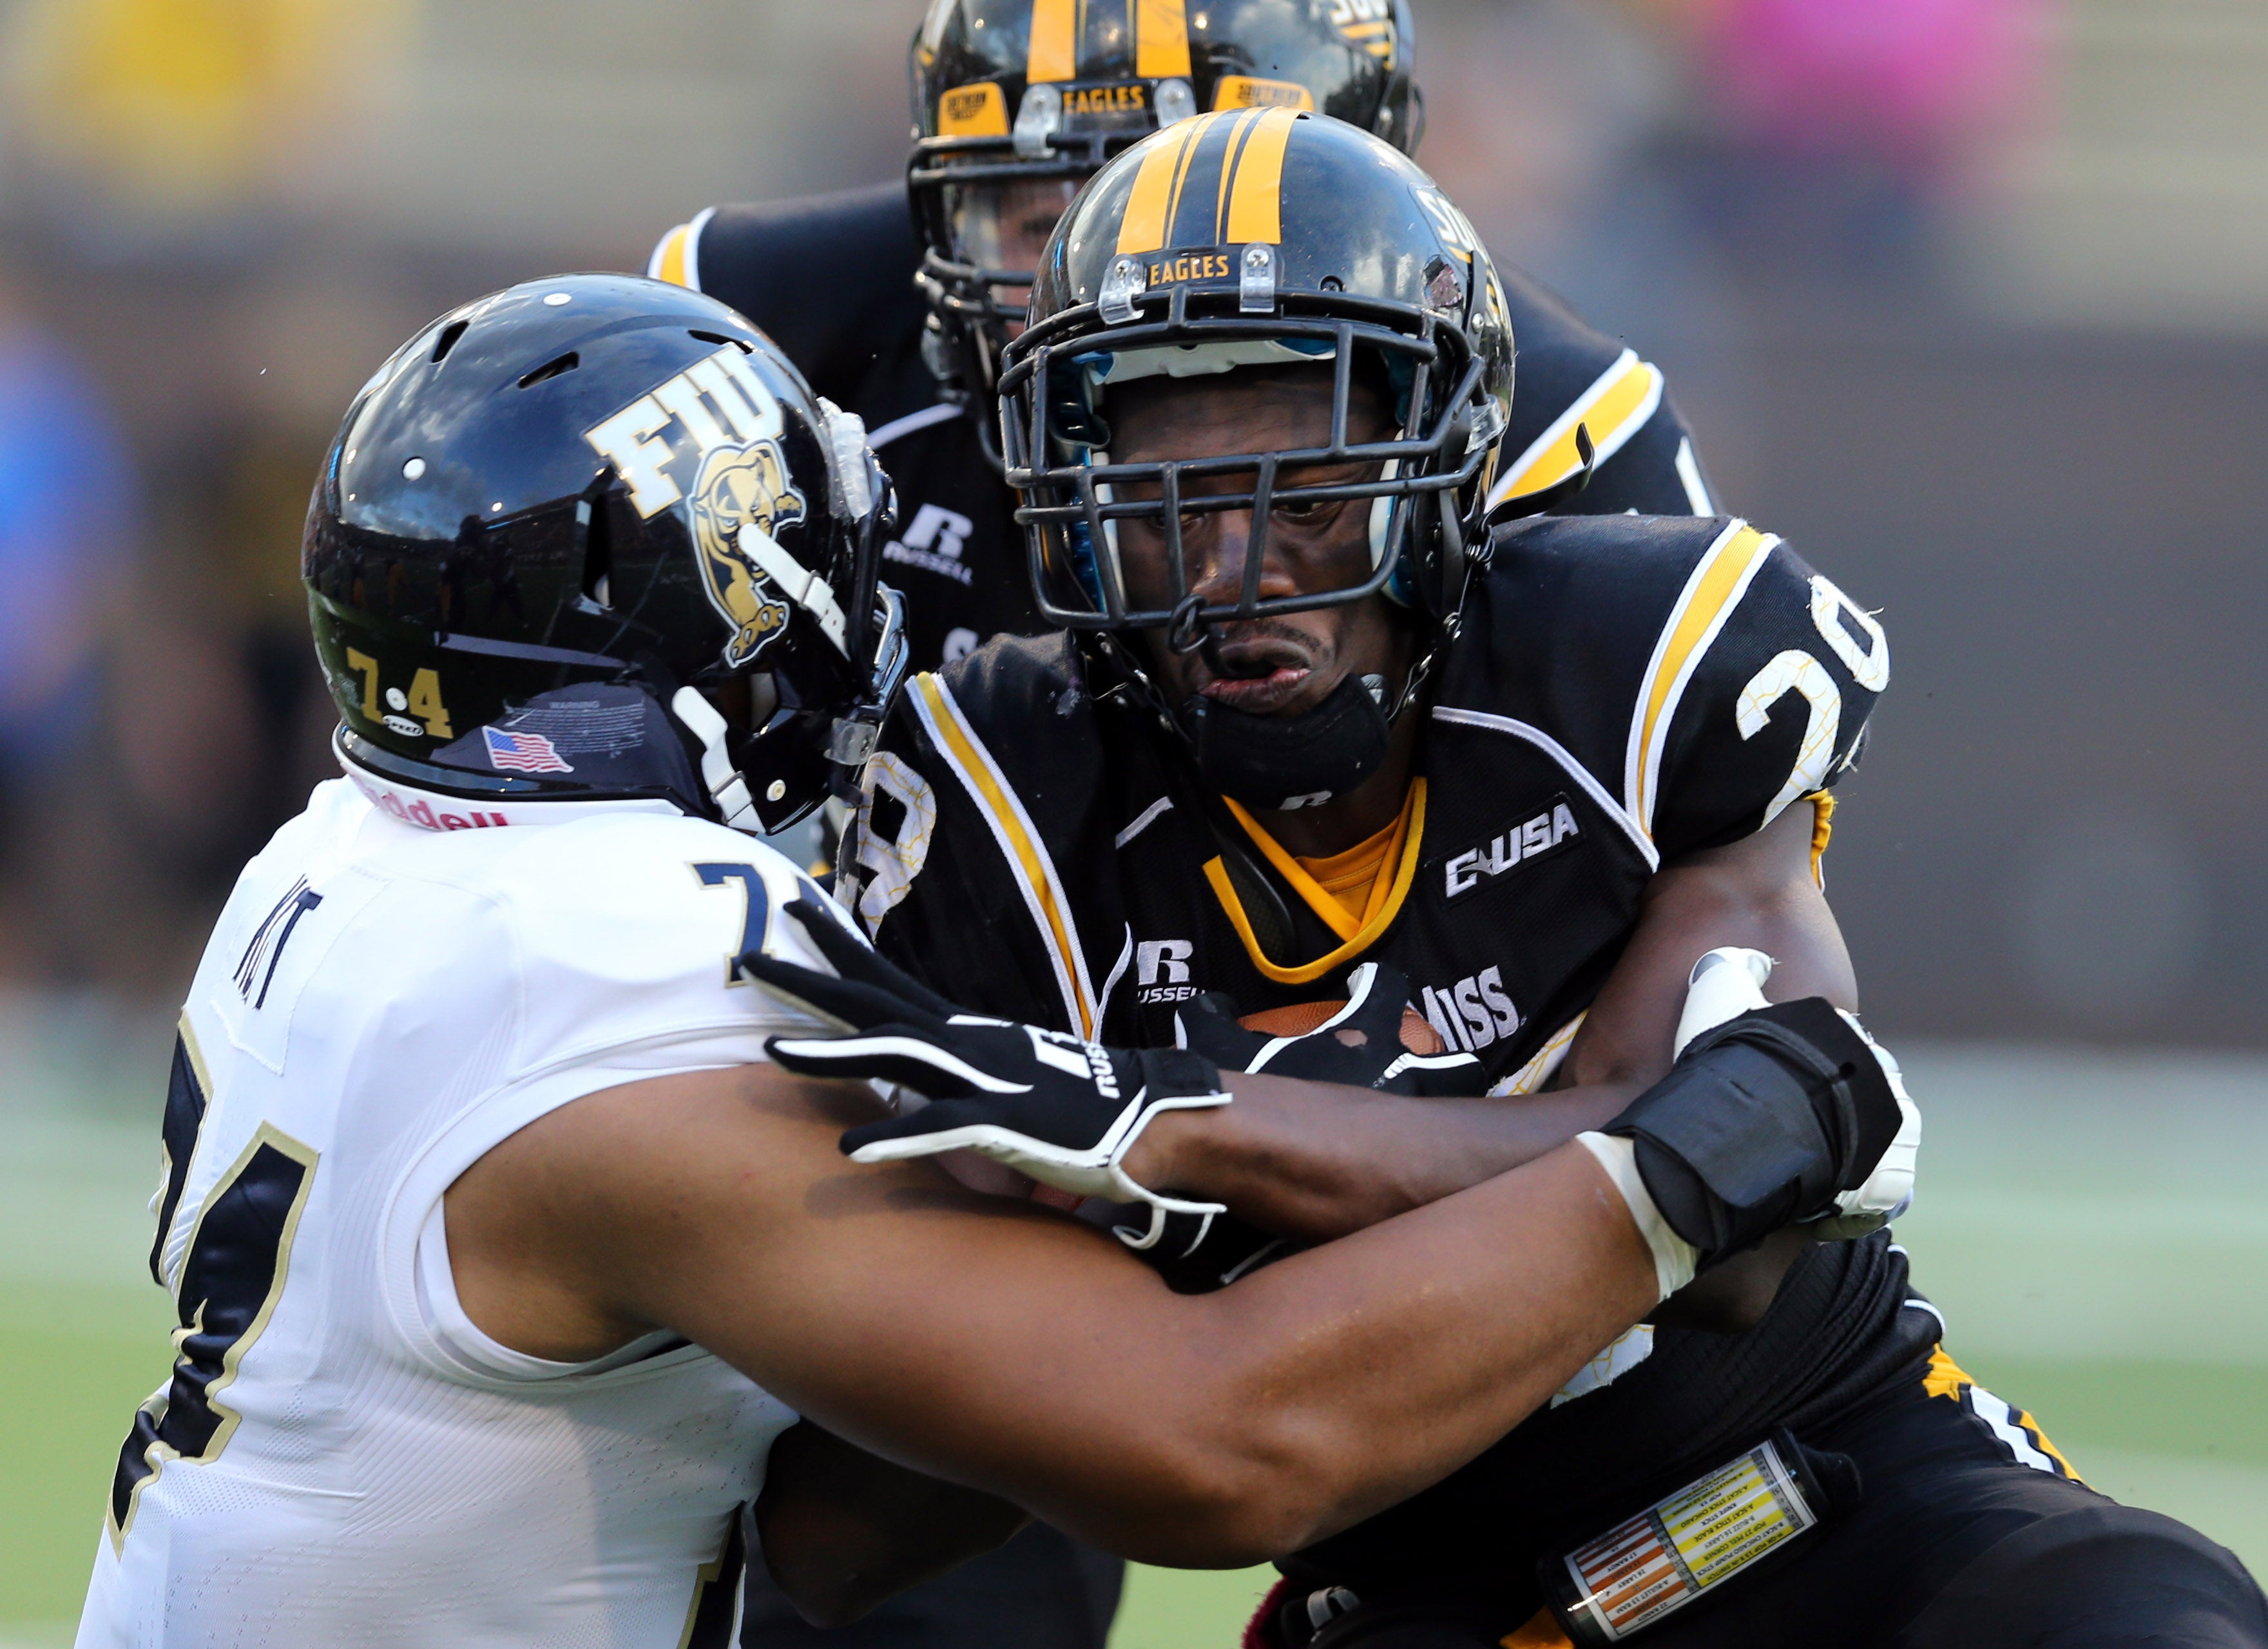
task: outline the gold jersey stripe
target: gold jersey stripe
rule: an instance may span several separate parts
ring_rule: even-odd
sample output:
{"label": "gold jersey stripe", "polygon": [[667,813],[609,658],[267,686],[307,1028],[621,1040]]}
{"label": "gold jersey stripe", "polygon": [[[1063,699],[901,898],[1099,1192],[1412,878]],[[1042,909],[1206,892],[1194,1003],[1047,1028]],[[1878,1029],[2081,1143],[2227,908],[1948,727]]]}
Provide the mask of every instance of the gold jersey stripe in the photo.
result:
{"label": "gold jersey stripe", "polygon": [[[1963,1402],[1966,1393],[1982,1388],[1950,1358],[1940,1344],[1933,1349],[1923,1379],[1925,1395]],[[2068,1457],[2048,1438],[2030,1412],[2009,1405],[2010,1420],[2022,1430],[2041,1452],[2055,1461],[2073,1481],[2085,1482],[2072,1466]]]}
{"label": "gold jersey stripe", "polygon": [[1098,1016],[1082,956],[1074,941],[1075,931],[1050,861],[1021,806],[993,763],[989,752],[967,725],[948,689],[935,674],[925,673],[917,678],[915,704],[919,716],[990,827],[1048,946],[1069,1019],[1083,1036],[1094,1036]]}
{"label": "gold jersey stripe", "polygon": [[1587,1014],[1587,1008],[1557,1030],[1530,1060],[1489,1090],[1490,1097],[1523,1096],[1539,1091],[1557,1071]]}
{"label": "gold jersey stripe", "polygon": [[691,224],[684,224],[673,228],[658,245],[650,267],[650,277],[682,286],[688,284],[686,276],[687,249],[691,232]]}
{"label": "gold jersey stripe", "polygon": [[1925,1395],[1958,1401],[1962,1387],[1975,1383],[1940,1345],[1933,1349],[1924,1376]]}
{"label": "gold jersey stripe", "polygon": [[1421,851],[1426,806],[1425,780],[1413,779],[1407,828],[1391,891],[1375,914],[1349,932],[1352,925],[1335,899],[1314,883],[1233,799],[1229,804],[1241,822],[1287,881],[1344,942],[1317,960],[1299,966],[1280,966],[1264,954],[1220,858],[1211,859],[1203,868],[1207,880],[1257,970],[1274,982],[1285,984],[1308,984],[1357,957],[1376,943],[1395,919],[1412,886]]}
{"label": "gold jersey stripe", "polygon": [[2048,1437],[2029,1410],[2014,1409],[2013,1413],[2017,1424],[2029,1434],[2037,1447],[2061,1466],[2066,1475],[2074,1481],[2082,1483],[2086,1481],[2075,1469],[2067,1457]]}
{"label": "gold jersey stripe", "polygon": [[1390,829],[1392,833],[1381,858],[1392,860],[1395,874],[1372,887],[1360,917],[1350,913],[1342,901],[1318,880],[1307,865],[1285,850],[1244,806],[1231,797],[1222,800],[1267,859],[1317,915],[1343,940],[1349,939],[1381,914],[1383,903],[1391,897],[1388,886],[1397,879],[1412,824],[1423,805],[1425,779],[1416,778]]}
{"label": "gold jersey stripe", "polygon": [[1134,0],[1137,49],[1136,74],[1143,78],[1189,77],[1192,72],[1187,28],[1187,0]]}
{"label": "gold jersey stripe", "polygon": [[1814,802],[1815,813],[1811,846],[1811,870],[1815,885],[1823,893],[1823,857],[1831,839],[1832,823],[1837,800],[1831,792],[1823,790],[1813,792],[1806,799]]}
{"label": "gold jersey stripe", "polygon": [[1035,0],[1031,14],[1025,77],[1028,83],[1071,81],[1077,77],[1077,49],[1082,6],[1079,0]]}
{"label": "gold jersey stripe", "polygon": [[1778,539],[1763,534],[1741,520],[1730,523],[1695,567],[1659,638],[1638,703],[1626,757],[1626,811],[1649,838],[1662,747],[1684,686]]}
{"label": "gold jersey stripe", "polygon": [[1602,464],[1645,425],[1660,404],[1664,381],[1660,370],[1627,350],[1523,452],[1508,464],[1488,497],[1491,506],[1541,490],[1572,475],[1580,461],[1575,439],[1577,425],[1586,426],[1595,448],[1595,463]]}
{"label": "gold jersey stripe", "polygon": [[1286,150],[1299,111],[1272,107],[1261,112],[1236,158],[1226,230],[1220,239],[1224,244],[1241,245],[1255,242],[1281,244],[1281,183]]}

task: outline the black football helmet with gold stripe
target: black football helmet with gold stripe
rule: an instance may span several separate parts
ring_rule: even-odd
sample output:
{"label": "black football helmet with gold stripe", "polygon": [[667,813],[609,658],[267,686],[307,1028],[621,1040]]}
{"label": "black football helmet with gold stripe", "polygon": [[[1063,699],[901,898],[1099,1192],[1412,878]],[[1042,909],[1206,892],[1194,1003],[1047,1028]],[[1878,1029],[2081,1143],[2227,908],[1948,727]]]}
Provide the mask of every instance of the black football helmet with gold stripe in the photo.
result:
{"label": "black football helmet with gold stripe", "polygon": [[[381,366],[349,408],[310,501],[301,560],[319,659],[342,716],[337,750],[351,769],[445,798],[502,807],[556,800],[659,799],[745,829],[776,829],[808,812],[862,762],[904,669],[902,617],[895,595],[878,585],[880,542],[891,530],[891,493],[856,420],[815,397],[775,345],[725,304],[678,286],[626,276],[574,275],[524,283],[454,309],[416,334]],[[747,710],[730,726],[718,705]]]}
{"label": "black football helmet with gold stripe", "polygon": [[909,198],[927,250],[917,278],[933,313],[929,364],[950,392],[969,397],[988,446],[998,356],[1020,318],[1033,273],[1003,221],[1017,210],[1061,212],[1080,183],[1117,153],[1156,130],[1200,113],[1278,107],[1317,111],[1346,121],[1414,153],[1423,129],[1423,105],[1410,73],[1415,39],[1408,0],[934,0],[910,49],[915,145],[909,169]]}
{"label": "black football helmet with gold stripe", "polygon": [[[1042,615],[1073,630],[1166,629],[1176,648],[1193,647],[1211,625],[1388,595],[1453,633],[1470,569],[1487,554],[1486,497],[1512,402],[1514,344],[1499,280],[1469,223],[1413,162],[1376,136],[1322,115],[1271,108],[1209,114],[1157,133],[1110,163],[1084,190],[1048,246],[1024,332],[1007,350],[1002,383],[1003,447]],[[1111,386],[1162,374],[1182,378],[1304,362],[1332,366],[1331,442],[1314,449],[1128,464],[1113,458],[1108,403]],[[1263,599],[1259,590],[1271,509],[1347,499],[1370,499],[1370,576],[1344,588]],[[1254,521],[1241,593],[1233,603],[1204,605],[1189,593],[1181,551],[1182,512],[1251,511]],[[1172,607],[1131,607],[1116,559],[1116,522],[1138,516],[1155,521],[1171,577]],[[1382,439],[1350,435],[1350,404],[1358,381],[1385,388],[1395,428]],[[1285,471],[1370,465],[1373,478],[1324,486],[1277,484]],[[1249,474],[1252,489],[1184,496],[1183,478]]]}

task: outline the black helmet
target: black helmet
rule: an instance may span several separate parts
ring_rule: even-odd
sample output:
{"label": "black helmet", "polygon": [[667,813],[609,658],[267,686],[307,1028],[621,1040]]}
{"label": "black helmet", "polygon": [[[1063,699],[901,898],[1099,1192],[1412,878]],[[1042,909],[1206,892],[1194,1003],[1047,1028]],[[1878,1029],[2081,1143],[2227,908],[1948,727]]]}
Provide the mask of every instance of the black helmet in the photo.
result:
{"label": "black helmet", "polygon": [[[745,828],[776,829],[809,811],[865,757],[904,666],[898,598],[877,585],[878,546],[889,529],[890,492],[855,419],[817,399],[771,342],[725,305],[674,284],[615,275],[573,275],[521,284],[451,311],[395,351],[350,405],[314,490],[302,548],[318,656],[343,718],[336,741],[345,762],[386,780],[477,803],[651,798]],[[706,695],[747,694],[751,732],[732,732]]]}
{"label": "black helmet", "polygon": [[[1376,136],[1322,115],[1275,109],[1210,114],[1158,133],[1110,163],[1083,192],[1047,248],[1024,334],[1007,350],[1002,384],[1003,446],[1010,483],[1019,490],[1039,609],[1049,622],[1086,631],[1165,627],[1177,649],[1198,645],[1212,623],[1353,601],[1382,592],[1453,633],[1470,566],[1486,553],[1486,496],[1510,410],[1514,347],[1501,285],[1470,224],[1411,161]],[[1113,460],[1104,398],[1109,386],[1157,374],[1185,377],[1299,362],[1334,364],[1333,445],[1308,451],[1130,464]],[[1270,504],[1371,498],[1372,570],[1366,582],[1338,590],[1259,600]],[[1253,511],[1254,523],[1239,600],[1207,607],[1189,593],[1180,555],[1181,511]],[[1116,521],[1145,515],[1159,521],[1174,582],[1171,608],[1130,609],[1116,556]],[[1388,391],[1398,431],[1388,440],[1349,442],[1347,417],[1358,371]],[[1377,479],[1320,487],[1279,488],[1275,478],[1286,467],[1376,463]],[[1182,475],[1252,474],[1252,491],[1182,498]],[[1156,490],[1147,501],[1118,496],[1130,482]]]}
{"label": "black helmet", "polygon": [[934,0],[910,49],[915,145],[909,169],[909,196],[927,248],[917,280],[932,309],[928,360],[947,392],[968,399],[989,447],[998,358],[1033,277],[1029,269],[1006,268],[983,186],[1057,180],[1066,205],[1076,186],[1118,152],[1157,129],[1203,112],[1278,107],[1319,111],[1359,126],[1413,153],[1423,131],[1423,105],[1410,75],[1414,38],[1409,0]]}

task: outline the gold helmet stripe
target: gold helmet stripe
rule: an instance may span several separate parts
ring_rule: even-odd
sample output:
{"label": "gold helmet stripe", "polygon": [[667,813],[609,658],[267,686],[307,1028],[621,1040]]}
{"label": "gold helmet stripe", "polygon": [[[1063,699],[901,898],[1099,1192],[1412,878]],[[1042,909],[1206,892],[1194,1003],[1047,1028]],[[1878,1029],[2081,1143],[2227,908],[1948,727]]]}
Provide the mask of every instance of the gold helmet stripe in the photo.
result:
{"label": "gold helmet stripe", "polygon": [[1207,122],[1202,119],[1183,121],[1169,129],[1165,140],[1155,144],[1143,158],[1123,213],[1116,249],[1119,254],[1143,254],[1160,250],[1164,244],[1173,188],[1182,158]]}
{"label": "gold helmet stripe", "polygon": [[1181,210],[1186,184],[1207,139],[1219,122],[1219,116],[1209,114],[1183,123],[1192,133],[1175,166],[1165,216],[1165,232],[1159,244],[1163,247],[1169,240],[1177,245],[1187,243],[1173,233]]}
{"label": "gold helmet stripe", "polygon": [[1077,77],[1077,55],[1084,0],[1035,0],[1030,24],[1025,77],[1028,83],[1070,81]]}
{"label": "gold helmet stripe", "polygon": [[1281,244],[1281,188],[1283,168],[1291,134],[1300,112],[1278,107],[1260,111],[1255,126],[1236,158],[1235,174],[1230,188],[1227,222],[1221,241],[1233,246],[1255,242]]}
{"label": "gold helmet stripe", "polygon": [[1241,148],[1249,137],[1250,130],[1257,117],[1256,111],[1240,114],[1226,144],[1218,188],[1212,233],[1214,244],[1220,244],[1224,238],[1228,200]]}
{"label": "gold helmet stripe", "polygon": [[1138,172],[1123,215],[1116,251],[1126,254],[1145,254],[1164,248],[1190,162],[1203,137],[1220,116],[1206,115],[1177,123],[1168,129],[1168,137],[1146,152]]}
{"label": "gold helmet stripe", "polygon": [[1187,0],[1129,0],[1135,11],[1137,52],[1136,74],[1143,78],[1189,77],[1192,72],[1187,27]]}

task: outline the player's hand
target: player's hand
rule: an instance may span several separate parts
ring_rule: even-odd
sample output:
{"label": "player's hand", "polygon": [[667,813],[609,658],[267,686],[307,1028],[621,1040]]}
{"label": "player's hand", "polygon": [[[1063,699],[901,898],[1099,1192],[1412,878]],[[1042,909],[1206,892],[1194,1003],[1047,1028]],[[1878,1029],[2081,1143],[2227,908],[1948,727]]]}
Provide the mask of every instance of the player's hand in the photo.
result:
{"label": "player's hand", "polygon": [[773,994],[844,1028],[842,1037],[770,1037],[766,1049],[781,1067],[812,1078],[882,1080],[926,1096],[930,1104],[843,1134],[842,1148],[856,1160],[871,1164],[970,1149],[1064,1191],[1148,1206],[1147,1229],[1119,1228],[1129,1247],[1149,1248],[1167,1236],[1193,1244],[1224,1205],[1173,1196],[1138,1184],[1121,1165],[1149,1122],[1162,1111],[1227,1105],[1214,1062],[1183,1049],[1118,1050],[1032,1026],[966,1014],[874,953],[806,898],[789,907],[838,975],[832,975],[753,952],[740,959],[741,969]]}
{"label": "player's hand", "polygon": [[1420,1055],[1405,1047],[1402,1032],[1410,991],[1407,977],[1392,967],[1373,962],[1358,967],[1349,977],[1350,998],[1342,1009],[1310,1031],[1297,1036],[1271,1036],[1239,1024],[1233,1001],[1222,992],[1205,992],[1176,1012],[1176,1044],[1211,1058],[1221,1067],[1423,1097],[1478,1094],[1487,1085],[1481,1063],[1470,1054]]}
{"label": "player's hand", "polygon": [[[1898,1062],[1868,1033],[1854,1013],[1836,1010],[1863,1042],[1882,1071],[1900,1114],[1896,1132],[1863,1182],[1835,1196],[1832,1212],[1810,1226],[1808,1233],[1821,1240],[1847,1240],[1865,1235],[1902,1215],[1912,1202],[1921,1122],[1920,1111],[1905,1091]],[[1697,961],[1690,976],[1688,996],[1676,1030],[1674,1050],[1678,1056],[1701,1035],[1742,1014],[1770,1005],[1761,990],[1774,965],[1772,959],[1754,950],[1728,947],[1710,951]]]}

